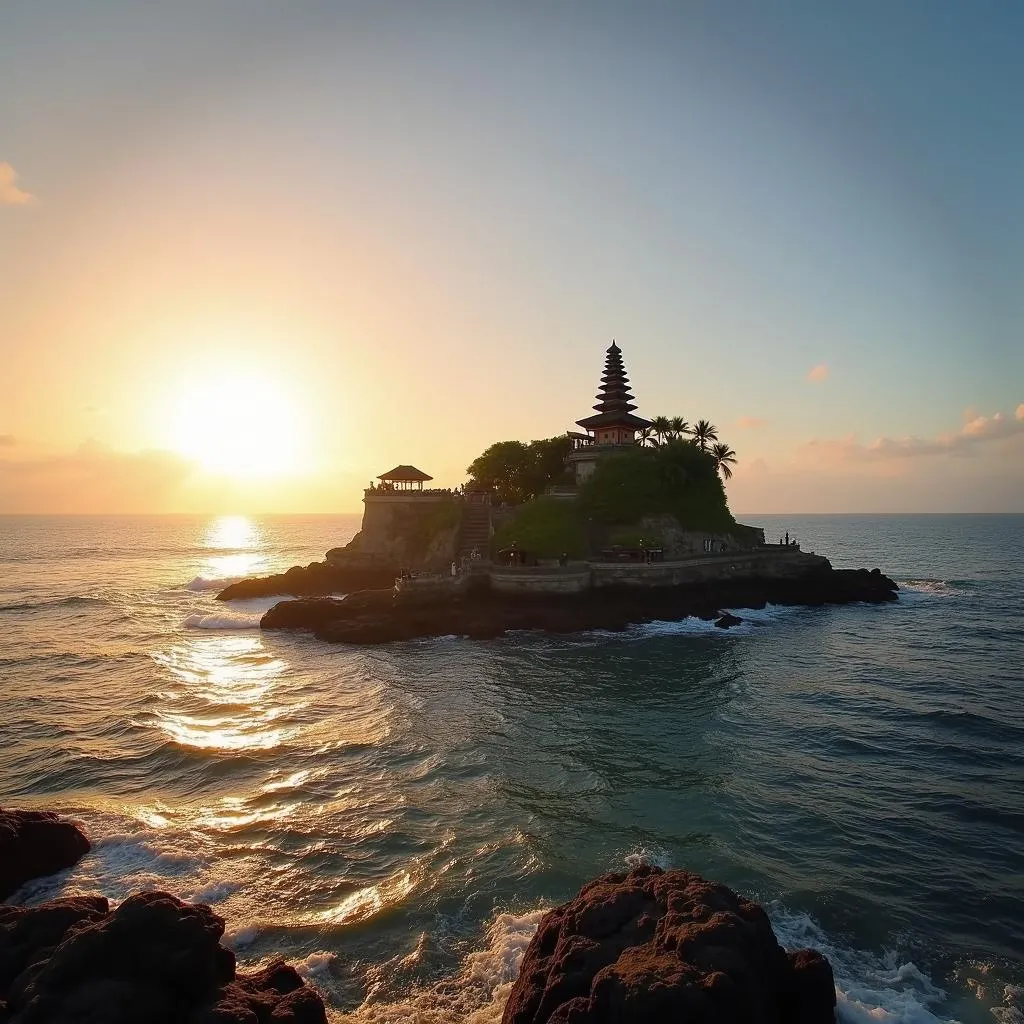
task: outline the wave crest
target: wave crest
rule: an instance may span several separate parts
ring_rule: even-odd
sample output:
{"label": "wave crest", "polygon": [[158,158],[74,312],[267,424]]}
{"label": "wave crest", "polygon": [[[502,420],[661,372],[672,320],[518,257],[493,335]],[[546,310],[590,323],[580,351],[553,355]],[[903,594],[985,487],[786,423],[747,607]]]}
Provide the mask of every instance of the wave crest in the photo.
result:
{"label": "wave crest", "polygon": [[185,627],[193,629],[216,630],[246,630],[259,628],[262,612],[245,613],[241,612],[220,612],[211,614],[195,613],[187,616],[184,622]]}

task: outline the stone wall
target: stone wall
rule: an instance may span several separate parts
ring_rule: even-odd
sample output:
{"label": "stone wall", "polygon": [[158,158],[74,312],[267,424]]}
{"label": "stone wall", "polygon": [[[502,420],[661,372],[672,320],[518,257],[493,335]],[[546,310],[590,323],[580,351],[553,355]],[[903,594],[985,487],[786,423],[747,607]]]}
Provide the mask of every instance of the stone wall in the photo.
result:
{"label": "stone wall", "polygon": [[646,587],[669,586],[725,579],[760,578],[795,578],[830,565],[824,557],[791,550],[781,549],[721,555],[649,564],[639,563],[591,563],[591,579],[593,587],[612,586],[639,586]]}
{"label": "stone wall", "polygon": [[565,594],[581,593],[591,587],[591,571],[589,565],[582,568],[575,567],[566,569],[560,568],[551,569],[540,567],[502,568],[494,567],[489,572],[491,588],[498,593],[513,594],[558,593]]}

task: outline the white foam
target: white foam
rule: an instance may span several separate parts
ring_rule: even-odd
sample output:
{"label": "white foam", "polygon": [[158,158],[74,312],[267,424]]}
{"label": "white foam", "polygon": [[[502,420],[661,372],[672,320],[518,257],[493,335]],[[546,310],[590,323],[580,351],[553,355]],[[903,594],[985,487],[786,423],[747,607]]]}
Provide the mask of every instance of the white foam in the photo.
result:
{"label": "white foam", "polygon": [[236,950],[252,944],[259,935],[262,929],[258,925],[246,924],[227,928],[222,939],[223,944],[229,948]]}
{"label": "white foam", "polygon": [[649,849],[643,845],[628,852],[624,858],[625,867],[629,870],[642,866],[656,866],[664,870],[668,870],[672,867],[671,856],[664,848]]}
{"label": "white foam", "polygon": [[202,885],[185,898],[193,902],[209,904],[220,902],[242,888],[240,883],[213,880]]}
{"label": "white foam", "polygon": [[184,624],[187,628],[210,630],[245,630],[258,628],[263,612],[242,612],[226,611],[224,612],[207,614],[199,613],[194,613],[186,617]]}
{"label": "white foam", "polygon": [[456,976],[443,979],[432,986],[414,990],[401,1002],[367,1001],[352,1013],[341,1015],[338,1019],[345,1024],[497,1024],[500,1020],[515,978],[518,974],[523,955],[546,910],[537,909],[523,914],[499,914],[490,925],[486,947],[468,955]]}
{"label": "white foam", "polygon": [[195,592],[202,592],[214,590],[221,590],[238,581],[244,577],[205,577],[200,575],[195,577],[184,585],[184,589]]}
{"label": "white foam", "polygon": [[905,962],[892,950],[877,955],[836,945],[807,914],[791,914],[776,904],[768,908],[774,930],[781,944],[789,949],[812,948],[823,953],[831,963],[836,983],[838,1024],[957,1024],[952,1019],[935,1014],[931,1007],[946,1000],[946,993],[913,963]]}
{"label": "white foam", "polygon": [[337,959],[336,954],[324,951],[316,951],[301,959],[288,961],[304,979],[310,980],[325,972]]}

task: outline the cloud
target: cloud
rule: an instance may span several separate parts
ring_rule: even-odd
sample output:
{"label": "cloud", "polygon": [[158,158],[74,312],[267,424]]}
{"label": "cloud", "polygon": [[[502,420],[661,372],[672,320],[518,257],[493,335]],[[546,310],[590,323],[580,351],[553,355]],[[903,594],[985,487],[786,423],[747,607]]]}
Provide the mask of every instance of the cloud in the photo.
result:
{"label": "cloud", "polygon": [[16,183],[18,175],[12,166],[5,162],[0,162],[0,205],[24,205],[36,202],[36,197],[18,187]]}
{"label": "cloud", "polygon": [[72,452],[26,459],[0,458],[0,512],[92,512],[96,513],[161,511],[165,502],[175,494],[194,470],[193,465],[175,453],[164,451],[119,452],[94,442],[86,442]]}
{"label": "cloud", "polygon": [[805,378],[809,381],[817,383],[823,382],[828,379],[830,374],[829,367],[824,363],[820,363],[808,371]]}
{"label": "cloud", "polygon": [[895,438],[883,436],[868,445],[860,443],[854,434],[839,439],[812,440],[802,447],[803,452],[822,461],[854,463],[887,462],[929,456],[952,455],[971,455],[978,447],[991,442],[1024,436],[1024,403],[1020,403],[1012,416],[998,412],[990,416],[968,413],[961,430],[929,438],[910,436]]}
{"label": "cloud", "polygon": [[759,429],[766,425],[766,420],[762,418],[754,416],[741,416],[736,422],[737,428],[741,430],[752,430]]}
{"label": "cloud", "polygon": [[12,447],[17,444],[17,440],[13,434],[0,434],[0,447]]}

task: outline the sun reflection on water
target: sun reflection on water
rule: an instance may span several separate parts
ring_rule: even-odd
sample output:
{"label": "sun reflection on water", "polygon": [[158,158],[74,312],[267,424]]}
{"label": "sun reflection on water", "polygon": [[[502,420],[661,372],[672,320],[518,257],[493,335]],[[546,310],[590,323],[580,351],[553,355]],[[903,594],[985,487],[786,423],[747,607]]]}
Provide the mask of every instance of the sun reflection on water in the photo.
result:
{"label": "sun reflection on water", "polygon": [[206,570],[210,575],[222,578],[250,575],[267,568],[266,540],[258,523],[248,517],[237,515],[219,516],[210,523],[202,540],[202,547],[215,551],[231,552],[230,554],[212,555],[206,560]]}
{"label": "sun reflection on water", "polygon": [[195,748],[234,751],[274,749],[297,732],[297,728],[276,724],[281,717],[298,708],[274,701],[274,691],[287,666],[283,659],[266,656],[260,636],[214,636],[193,639],[168,651],[154,655],[155,660],[183,687],[168,694],[182,703],[173,710],[159,709],[156,713],[158,727],[175,743]]}

